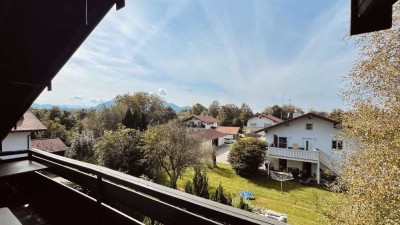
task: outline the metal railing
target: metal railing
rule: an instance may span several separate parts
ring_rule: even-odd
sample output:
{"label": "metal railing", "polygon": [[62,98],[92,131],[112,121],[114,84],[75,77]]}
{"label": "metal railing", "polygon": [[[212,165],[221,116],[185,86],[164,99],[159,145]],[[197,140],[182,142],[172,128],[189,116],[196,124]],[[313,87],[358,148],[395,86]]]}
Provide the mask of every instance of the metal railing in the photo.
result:
{"label": "metal railing", "polygon": [[323,151],[319,151],[319,158],[320,162],[326,166],[329,169],[333,172],[337,174],[335,175],[340,175],[342,173],[342,169],[341,168],[336,161],[335,161],[328,155],[324,152]]}
{"label": "metal railing", "polygon": [[[48,171],[88,189],[95,196],[95,200],[99,204],[109,207],[116,203],[153,219],[164,224],[286,224],[281,222],[252,213],[215,202],[160,185],[107,168],[75,160],[38,150],[34,150],[20,151],[20,153],[28,153],[28,157],[21,158],[20,160],[32,160],[48,167]],[[14,152],[0,152],[0,156],[18,154],[18,151]],[[6,162],[10,160],[2,160]]]}

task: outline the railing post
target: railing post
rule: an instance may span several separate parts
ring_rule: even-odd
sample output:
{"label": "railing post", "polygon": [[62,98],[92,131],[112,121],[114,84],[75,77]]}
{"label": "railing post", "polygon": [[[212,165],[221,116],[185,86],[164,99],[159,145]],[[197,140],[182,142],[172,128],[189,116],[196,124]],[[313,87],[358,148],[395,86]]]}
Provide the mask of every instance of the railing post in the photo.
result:
{"label": "railing post", "polygon": [[102,220],[102,205],[103,189],[103,183],[101,174],[97,174],[97,196],[98,214],[98,224],[101,224]]}

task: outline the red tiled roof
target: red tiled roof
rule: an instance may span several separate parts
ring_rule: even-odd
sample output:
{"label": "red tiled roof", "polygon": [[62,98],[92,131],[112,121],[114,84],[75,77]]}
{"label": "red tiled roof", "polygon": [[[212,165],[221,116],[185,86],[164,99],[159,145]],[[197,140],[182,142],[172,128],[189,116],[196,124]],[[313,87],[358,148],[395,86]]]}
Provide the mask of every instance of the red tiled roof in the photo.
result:
{"label": "red tiled roof", "polygon": [[226,134],[238,134],[239,132],[240,127],[230,127],[220,126],[216,128],[216,131]]}
{"label": "red tiled roof", "polygon": [[199,116],[195,115],[192,117],[194,117],[203,122],[210,123],[218,122],[218,119],[215,118],[211,116]]}
{"label": "red tiled roof", "polygon": [[36,131],[45,130],[47,129],[43,124],[32,112],[28,111],[26,112],[25,112],[22,118],[17,122],[16,127],[11,130],[11,132],[28,131]]}
{"label": "red tiled roof", "polygon": [[33,139],[31,140],[31,144],[32,148],[34,148],[42,150],[48,152],[57,152],[64,151],[68,150],[68,148],[63,142],[60,138],[53,138],[49,139]]}
{"label": "red tiled roof", "polygon": [[197,132],[196,131],[196,135],[202,139],[208,140],[212,140],[220,137],[224,137],[226,134],[220,132],[213,129],[204,129]]}
{"label": "red tiled roof", "polygon": [[277,123],[280,123],[285,121],[269,114],[261,114],[262,117],[267,118]]}

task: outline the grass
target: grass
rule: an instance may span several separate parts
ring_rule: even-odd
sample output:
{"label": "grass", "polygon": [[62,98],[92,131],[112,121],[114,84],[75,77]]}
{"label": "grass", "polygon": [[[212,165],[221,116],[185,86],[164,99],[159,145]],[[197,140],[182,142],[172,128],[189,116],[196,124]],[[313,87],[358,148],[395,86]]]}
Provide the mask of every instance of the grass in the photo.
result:
{"label": "grass", "polygon": [[[209,178],[209,186],[214,190],[221,182],[225,192],[229,192],[235,197],[240,191],[245,190],[251,191],[257,200],[250,201],[252,206],[260,207],[289,215],[288,216],[288,223],[293,225],[312,224],[319,224],[318,220],[319,216],[316,203],[318,196],[325,196],[332,193],[321,188],[306,186],[292,181],[283,182],[283,195],[280,191],[280,182],[271,179],[261,175],[251,178],[244,178],[235,174],[230,165],[218,164],[218,167],[212,169],[208,169],[207,173]],[[192,180],[194,173],[192,169],[186,171],[182,178],[178,182],[178,188],[183,189],[184,185],[187,180]]]}

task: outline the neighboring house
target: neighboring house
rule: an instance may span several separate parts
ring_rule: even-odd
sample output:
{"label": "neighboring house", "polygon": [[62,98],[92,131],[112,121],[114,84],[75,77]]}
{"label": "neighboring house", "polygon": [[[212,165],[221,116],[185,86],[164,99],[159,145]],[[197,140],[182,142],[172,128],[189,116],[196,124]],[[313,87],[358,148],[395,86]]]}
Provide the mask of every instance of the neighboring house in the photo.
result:
{"label": "neighboring house", "polygon": [[52,153],[59,155],[64,156],[66,151],[68,150],[68,148],[61,139],[57,137],[58,138],[39,139],[32,139],[31,143],[31,147],[35,149],[37,149]]}
{"label": "neighboring house", "polygon": [[321,169],[327,169],[336,175],[340,174],[341,170],[336,161],[339,155],[348,149],[348,145],[342,140],[336,138],[339,131],[337,126],[340,122],[312,113],[308,113],[263,129],[266,133],[266,140],[269,145],[268,154],[269,168],[282,171],[294,171],[301,172],[306,176],[311,176],[316,178],[318,183],[320,182],[320,173]]}
{"label": "neighboring house", "polygon": [[[27,111],[22,118],[20,118],[15,126],[1,143],[0,146],[0,151],[4,152],[5,151],[26,150],[31,148],[31,132],[42,131],[47,129],[39,119],[31,112]],[[12,156],[7,157],[3,157],[4,159],[9,158],[15,158]]]}
{"label": "neighboring house", "polygon": [[202,141],[204,146],[207,146],[212,147],[212,146],[216,147],[220,146],[224,144],[224,140],[225,134],[220,132],[213,129],[203,129],[198,131],[194,134],[198,137],[198,139]]}
{"label": "neighboring house", "polygon": [[225,137],[230,138],[234,140],[238,140],[239,138],[239,131],[240,127],[230,127],[220,126],[215,129],[215,130],[222,133],[226,135]]}
{"label": "neighboring house", "polygon": [[[271,115],[262,113],[264,114],[259,114],[253,117],[247,121],[247,126],[244,127],[245,133],[249,133],[253,132],[258,131],[263,128],[265,128],[282,122],[284,121],[280,119]],[[262,132],[258,133],[263,136],[266,134]]]}
{"label": "neighboring house", "polygon": [[210,129],[218,127],[218,119],[215,118],[211,116],[203,116],[194,115],[187,117],[182,120],[187,126],[192,127],[201,128]]}

